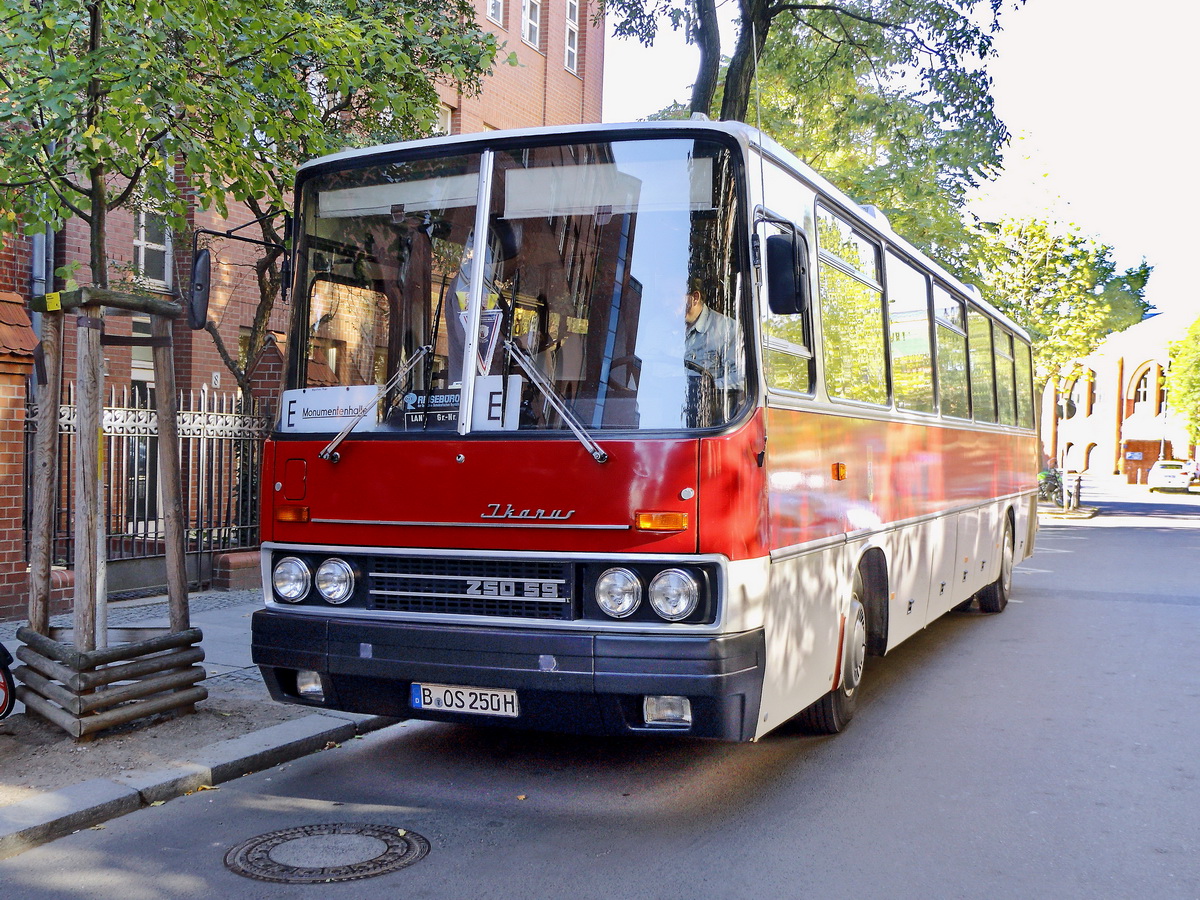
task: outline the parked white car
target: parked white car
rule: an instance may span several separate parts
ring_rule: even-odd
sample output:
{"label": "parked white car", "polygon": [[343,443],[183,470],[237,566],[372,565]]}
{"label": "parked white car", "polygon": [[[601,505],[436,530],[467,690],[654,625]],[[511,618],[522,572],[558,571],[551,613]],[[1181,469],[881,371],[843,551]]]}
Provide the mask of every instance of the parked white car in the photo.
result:
{"label": "parked white car", "polygon": [[1188,490],[1192,480],[1192,473],[1185,462],[1177,460],[1157,460],[1151,467],[1147,475],[1147,485],[1151,491],[1162,490]]}

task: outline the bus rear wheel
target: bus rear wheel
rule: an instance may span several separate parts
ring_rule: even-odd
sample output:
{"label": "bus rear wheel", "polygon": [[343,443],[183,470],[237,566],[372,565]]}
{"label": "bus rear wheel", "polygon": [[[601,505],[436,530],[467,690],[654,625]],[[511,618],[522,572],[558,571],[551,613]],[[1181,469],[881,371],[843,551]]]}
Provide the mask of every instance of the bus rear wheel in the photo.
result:
{"label": "bus rear wheel", "polygon": [[999,575],[995,581],[981,590],[977,596],[981,612],[993,614],[1003,612],[1008,602],[1011,591],[1015,552],[1014,536],[1011,520],[1006,517],[1001,552],[1001,562]]}
{"label": "bus rear wheel", "polygon": [[860,569],[855,575],[849,613],[843,638],[841,671],[838,687],[798,714],[796,721],[801,730],[811,734],[838,734],[846,728],[854,715],[867,653],[868,637],[865,608],[863,604],[864,582]]}

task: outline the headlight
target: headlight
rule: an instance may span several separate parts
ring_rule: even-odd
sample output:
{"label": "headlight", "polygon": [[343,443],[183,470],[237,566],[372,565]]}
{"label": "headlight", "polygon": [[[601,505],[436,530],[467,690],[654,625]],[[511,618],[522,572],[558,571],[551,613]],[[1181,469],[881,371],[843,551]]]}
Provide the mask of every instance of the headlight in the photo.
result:
{"label": "headlight", "polygon": [[293,603],[298,602],[307,595],[310,585],[310,574],[307,565],[300,559],[293,557],[286,557],[278,562],[273,570],[272,581],[276,595],[282,600]]}
{"label": "headlight", "polygon": [[321,563],[316,572],[315,583],[318,592],[325,601],[335,605],[345,603],[353,594],[355,583],[354,573],[349,564],[339,558],[330,558]]}
{"label": "headlight", "polygon": [[663,618],[672,621],[676,621],[686,618],[696,609],[700,596],[699,586],[695,578],[684,570],[675,568],[662,571],[652,580],[649,589],[650,606]]}
{"label": "headlight", "polygon": [[604,571],[597,581],[595,592],[597,602],[603,612],[615,618],[623,618],[632,614],[640,604],[642,587],[636,575],[627,569],[615,568]]}

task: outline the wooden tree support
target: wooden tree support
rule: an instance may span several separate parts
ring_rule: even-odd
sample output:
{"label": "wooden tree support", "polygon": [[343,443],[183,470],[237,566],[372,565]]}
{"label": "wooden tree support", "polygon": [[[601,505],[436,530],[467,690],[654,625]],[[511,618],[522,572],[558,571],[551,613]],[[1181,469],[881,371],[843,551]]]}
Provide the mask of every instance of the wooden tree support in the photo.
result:
{"label": "wooden tree support", "polygon": [[192,712],[194,704],[207,698],[207,689],[195,684],[207,677],[204,668],[196,664],[204,659],[201,629],[193,628],[174,633],[165,628],[114,628],[109,631],[109,646],[99,650],[82,651],[59,639],[71,636],[67,629],[53,629],[51,638],[23,626],[16,635],[25,645],[18,648],[17,656],[25,665],[13,672],[22,683],[16,694],[27,707],[80,741],[97,732],[155,714],[174,710]]}
{"label": "wooden tree support", "polygon": [[[172,321],[182,310],[176,303],[99,288],[88,287],[32,298],[31,308],[44,313],[42,343],[48,377],[38,392],[37,436],[34,457],[34,508],[31,528],[29,624],[17,633],[21,641],[18,697],[31,710],[81,740],[105,729],[168,710],[194,711],[194,704],[208,697],[206,689],[195,684],[205,678],[205,670],[195,664],[203,659],[201,630],[190,628],[185,553],[185,523],[181,491],[174,365],[171,349]],[[153,351],[159,436],[159,482],[164,522],[170,629],[109,629],[106,625],[105,540],[107,525],[98,502],[103,442],[102,410],[103,361],[101,348],[104,307],[152,316],[152,337],[144,342]],[[69,632],[49,628],[50,529],[57,470],[57,437],[64,313],[72,310],[77,334],[76,368],[75,541],[74,628]]]}

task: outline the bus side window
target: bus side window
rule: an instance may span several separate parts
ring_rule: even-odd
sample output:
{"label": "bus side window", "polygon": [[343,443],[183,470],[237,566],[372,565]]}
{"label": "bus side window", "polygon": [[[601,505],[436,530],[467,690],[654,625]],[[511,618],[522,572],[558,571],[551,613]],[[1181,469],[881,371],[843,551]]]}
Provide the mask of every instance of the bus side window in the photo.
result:
{"label": "bus side window", "polygon": [[1015,342],[1016,383],[1018,410],[1018,425],[1027,428],[1033,428],[1035,424],[1033,395],[1031,347],[1019,340]]}
{"label": "bus side window", "polygon": [[962,302],[953,296],[941,285],[935,284],[933,292],[936,329],[937,373],[939,408],[942,415],[963,419],[970,417],[965,315]]}
{"label": "bus side window", "polygon": [[975,421],[993,423],[997,421],[995,398],[995,374],[992,341],[992,324],[985,314],[971,307],[968,311],[968,346],[969,350],[972,409]]}
{"label": "bus side window", "polygon": [[929,290],[925,275],[890,249],[885,254],[886,285],[892,383],[896,406],[900,409],[935,412],[933,362],[930,337]]}
{"label": "bus side window", "polygon": [[1001,424],[1012,425],[1017,424],[1016,405],[1016,396],[1014,378],[1014,364],[1011,335],[998,326],[994,326],[995,373],[997,394],[998,417]]}
{"label": "bus side window", "polygon": [[808,252],[805,236],[789,223],[763,223],[766,271],[764,282],[766,292],[763,328],[764,346],[764,367],[768,385],[775,390],[811,394],[813,382],[813,355],[810,349],[808,303]]}
{"label": "bus side window", "polygon": [[885,321],[880,266],[880,247],[876,240],[856,228],[853,223],[819,206],[817,211],[818,275],[824,382],[830,397],[885,406],[889,401]]}

